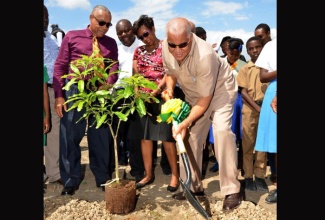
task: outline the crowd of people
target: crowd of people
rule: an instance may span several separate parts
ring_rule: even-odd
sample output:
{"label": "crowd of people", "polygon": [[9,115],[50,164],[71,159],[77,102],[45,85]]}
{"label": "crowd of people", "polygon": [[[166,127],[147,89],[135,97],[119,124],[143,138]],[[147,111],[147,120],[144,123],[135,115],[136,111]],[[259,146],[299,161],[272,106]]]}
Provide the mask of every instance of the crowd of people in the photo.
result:
{"label": "crowd of people", "polygon": [[[267,163],[271,166],[272,180],[276,185],[276,41],[271,39],[268,24],[259,24],[246,43],[246,49],[251,59],[247,62],[241,53],[245,47],[242,39],[225,36],[221,42],[222,56],[215,50],[216,44],[212,45],[206,41],[206,31],[185,18],[179,17],[169,20],[166,25],[166,36],[163,40],[157,37],[153,18],[147,15],[142,15],[133,23],[127,19],[120,19],[116,25],[116,33],[121,44],[117,44],[116,40],[106,34],[111,26],[112,15],[109,9],[102,5],[95,6],[89,16],[89,23],[85,29],[68,31],[58,46],[56,39],[47,30],[49,22],[47,9],[44,4],[44,153],[45,161],[44,182],[57,183],[62,185],[61,195],[73,195],[82,181],[80,143],[86,131],[89,151],[89,166],[95,178],[95,185],[105,191],[102,185],[111,180],[114,169],[114,147],[112,135],[107,125],[96,128],[89,126],[95,120],[94,116],[87,120],[79,120],[84,113],[75,109],[67,111],[73,102],[65,104],[69,97],[79,92],[77,85],[72,85],[67,92],[63,88],[70,79],[61,77],[70,71],[70,63],[83,55],[91,55],[93,51],[93,42],[97,41],[103,57],[118,61],[107,69],[107,73],[122,70],[119,74],[111,74],[106,83],[113,85],[123,78],[138,74],[157,84],[157,89],[142,91],[153,94],[160,102],[146,104],[147,114],[141,118],[135,111],[121,126],[118,135],[120,164],[128,164],[131,168],[130,174],[135,178],[137,190],[155,182],[154,166],[157,155],[157,142],[161,141],[162,154],[161,165],[166,174],[171,177],[166,190],[173,193],[172,198],[178,200],[185,200],[184,192],[180,186],[179,178],[186,179],[185,169],[180,155],[177,154],[176,135],[181,134],[189,158],[191,175],[190,189],[196,197],[205,195],[202,181],[204,177],[203,161],[210,159],[204,156],[209,138],[212,139],[215,162],[213,172],[219,171],[221,193],[224,197],[223,210],[231,210],[237,208],[243,199],[239,178],[239,169],[244,178],[246,190],[268,192],[268,187],[265,181]],[[190,105],[190,113],[176,128],[166,122],[157,123],[157,117],[160,113],[162,105],[167,101],[161,95],[164,90],[168,98],[179,98]],[[269,193],[266,202],[277,203],[277,190]]]}

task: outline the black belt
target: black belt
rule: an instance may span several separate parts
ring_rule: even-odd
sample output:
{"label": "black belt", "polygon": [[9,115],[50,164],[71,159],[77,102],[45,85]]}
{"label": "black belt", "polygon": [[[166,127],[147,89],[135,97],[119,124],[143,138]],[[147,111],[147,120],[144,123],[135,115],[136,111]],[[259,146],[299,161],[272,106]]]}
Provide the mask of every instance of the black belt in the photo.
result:
{"label": "black belt", "polygon": [[47,83],[47,86],[51,88],[53,88],[53,84]]}
{"label": "black belt", "polygon": [[256,104],[260,106],[261,106],[263,101],[255,101]]}

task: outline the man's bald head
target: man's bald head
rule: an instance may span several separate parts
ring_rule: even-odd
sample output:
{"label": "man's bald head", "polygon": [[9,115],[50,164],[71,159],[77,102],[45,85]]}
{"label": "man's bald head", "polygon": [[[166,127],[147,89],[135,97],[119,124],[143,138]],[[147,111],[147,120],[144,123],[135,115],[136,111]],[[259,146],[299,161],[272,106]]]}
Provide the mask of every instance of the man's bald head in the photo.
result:
{"label": "man's bald head", "polygon": [[118,21],[116,25],[116,33],[119,39],[124,46],[130,47],[134,42],[136,37],[133,33],[133,30],[132,25],[130,21],[126,19],[122,19]]}
{"label": "man's bald head", "polygon": [[166,28],[166,33],[167,35],[171,34],[176,36],[181,35],[185,33],[186,33],[188,38],[189,38],[192,32],[191,31],[191,26],[190,22],[187,19],[180,17],[172,19],[167,23]]}
{"label": "man's bald head", "polygon": [[132,28],[132,24],[129,20],[125,19],[123,19],[119,20],[116,24],[116,31],[117,31],[119,26],[131,26]]}
{"label": "man's bald head", "polygon": [[168,49],[169,51],[180,64],[183,60],[184,60],[191,50],[192,46],[192,39],[194,34],[191,31],[191,27],[190,23],[187,19],[180,17],[172,19],[167,23],[166,28],[166,40],[168,45]]}
{"label": "man's bald head", "polygon": [[189,21],[189,22],[191,26],[191,32],[194,33],[195,33],[195,24],[193,22]]}

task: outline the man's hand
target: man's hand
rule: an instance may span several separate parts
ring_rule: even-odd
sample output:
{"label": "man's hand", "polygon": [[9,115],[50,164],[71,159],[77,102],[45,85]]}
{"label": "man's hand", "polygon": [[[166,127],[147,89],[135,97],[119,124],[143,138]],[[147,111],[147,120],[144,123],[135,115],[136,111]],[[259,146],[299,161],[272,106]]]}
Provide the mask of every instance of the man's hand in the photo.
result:
{"label": "man's hand", "polygon": [[63,97],[59,97],[55,99],[55,105],[54,107],[57,114],[61,119],[63,116],[62,108],[64,108],[65,111],[67,111],[67,106],[63,103],[65,103],[65,99]]}
{"label": "man's hand", "polygon": [[184,121],[179,124],[178,125],[176,130],[174,125],[172,128],[172,133],[173,137],[177,142],[177,138],[176,138],[178,134],[181,134],[182,140],[184,140],[186,134],[186,130],[188,126],[187,122],[185,121]]}
{"label": "man's hand", "polygon": [[161,94],[161,89],[158,88],[158,89],[152,91],[151,94],[154,96],[158,96],[156,95]]}
{"label": "man's hand", "polygon": [[173,98],[173,90],[169,89],[164,90],[161,94],[161,98],[162,97],[164,101],[166,101]]}

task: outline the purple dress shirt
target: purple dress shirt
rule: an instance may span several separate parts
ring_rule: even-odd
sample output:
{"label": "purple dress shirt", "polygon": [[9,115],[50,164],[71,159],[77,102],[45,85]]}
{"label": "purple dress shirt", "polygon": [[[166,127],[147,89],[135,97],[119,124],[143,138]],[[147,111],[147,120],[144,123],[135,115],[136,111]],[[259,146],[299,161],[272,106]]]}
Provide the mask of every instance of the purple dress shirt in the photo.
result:
{"label": "purple dress shirt", "polygon": [[[55,92],[55,98],[64,97],[64,92],[62,89],[65,84],[65,79],[61,78],[62,76],[72,72],[69,66],[71,61],[75,60],[80,58],[80,55],[85,55],[89,56],[93,53],[92,46],[92,42],[93,36],[92,32],[88,29],[89,25],[86,29],[80,30],[73,30],[68,32],[63,39],[61,45],[59,53],[55,62],[54,68],[53,81],[53,88]],[[106,35],[101,38],[97,38],[99,46],[104,58],[109,58],[113,60],[118,61],[118,49],[116,41],[112,38]],[[113,84],[118,80],[118,74],[112,74],[108,79],[108,83]],[[118,70],[118,62],[107,71],[112,72]]]}

